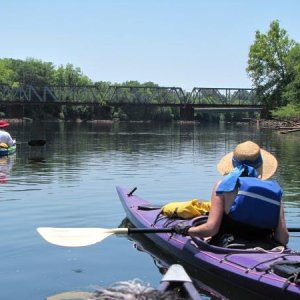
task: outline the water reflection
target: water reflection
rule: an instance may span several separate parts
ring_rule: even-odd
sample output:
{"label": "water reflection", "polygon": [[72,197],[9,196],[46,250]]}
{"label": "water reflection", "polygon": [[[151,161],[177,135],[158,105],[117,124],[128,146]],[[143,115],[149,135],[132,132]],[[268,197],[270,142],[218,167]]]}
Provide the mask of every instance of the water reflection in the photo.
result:
{"label": "water reflection", "polygon": [[7,183],[8,177],[8,176],[10,172],[13,167],[15,160],[15,155],[10,155],[12,156],[8,156],[0,157],[0,184],[4,184]]}

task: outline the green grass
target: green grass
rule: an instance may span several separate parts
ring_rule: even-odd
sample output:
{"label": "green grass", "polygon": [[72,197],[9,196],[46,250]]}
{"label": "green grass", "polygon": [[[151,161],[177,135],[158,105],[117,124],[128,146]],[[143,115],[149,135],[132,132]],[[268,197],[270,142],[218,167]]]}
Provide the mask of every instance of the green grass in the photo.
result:
{"label": "green grass", "polygon": [[300,106],[299,106],[292,104],[288,104],[287,106],[281,107],[277,109],[271,111],[272,117],[284,120],[292,120],[299,119],[300,121]]}

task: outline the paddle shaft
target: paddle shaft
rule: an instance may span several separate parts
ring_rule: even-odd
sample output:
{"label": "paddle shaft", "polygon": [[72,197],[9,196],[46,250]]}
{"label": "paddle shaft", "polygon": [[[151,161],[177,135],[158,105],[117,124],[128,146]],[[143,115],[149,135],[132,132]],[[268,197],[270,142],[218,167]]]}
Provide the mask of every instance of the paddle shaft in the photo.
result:
{"label": "paddle shaft", "polygon": [[171,228],[128,228],[128,234],[141,233],[146,233],[144,234],[151,233],[174,233],[174,230]]}
{"label": "paddle shaft", "polygon": [[[135,233],[174,233],[174,230],[171,228],[128,228],[128,234]],[[288,231],[291,232],[300,232],[300,228],[288,228]],[[127,232],[123,232],[121,233],[125,233]]]}
{"label": "paddle shaft", "polygon": [[[133,234],[138,233],[136,234],[142,233],[146,233],[144,234],[151,233],[174,233],[174,230],[171,228],[116,228],[111,230],[111,232],[115,234]],[[288,231],[291,232],[300,232],[300,228],[288,228]],[[108,231],[110,231],[109,229]]]}
{"label": "paddle shaft", "polygon": [[156,233],[174,233],[174,230],[171,228],[113,228],[111,229],[104,229],[105,233],[120,234],[139,234]]}

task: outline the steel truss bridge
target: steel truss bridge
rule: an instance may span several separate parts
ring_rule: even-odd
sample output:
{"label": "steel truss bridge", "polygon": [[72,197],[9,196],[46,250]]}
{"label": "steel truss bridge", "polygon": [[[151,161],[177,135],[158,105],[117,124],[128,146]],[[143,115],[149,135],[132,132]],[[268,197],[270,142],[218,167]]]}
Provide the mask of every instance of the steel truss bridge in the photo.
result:
{"label": "steel truss bridge", "polygon": [[145,106],[178,107],[182,109],[189,109],[191,114],[191,110],[206,112],[243,111],[262,111],[264,108],[259,101],[255,89],[241,88],[212,88],[194,87],[190,93],[179,87],[134,86],[115,85],[89,86],[45,86],[23,85],[16,87],[11,87],[4,85],[0,85],[0,105],[5,106],[21,104],[24,105],[61,105],[95,105],[109,107],[119,107],[124,106],[128,107]]}
{"label": "steel truss bridge", "polygon": [[166,105],[184,105],[188,104],[197,105],[201,104],[242,105],[259,105],[255,90],[244,88],[209,88],[195,87],[191,92],[187,92],[179,87],[159,87],[137,86],[127,86],[111,85],[103,87],[91,86],[38,86],[28,85],[20,86],[15,88],[4,85],[0,85],[0,102],[34,102],[38,103],[49,102],[53,102],[69,104],[72,102],[79,104],[99,103],[112,104],[124,103]]}

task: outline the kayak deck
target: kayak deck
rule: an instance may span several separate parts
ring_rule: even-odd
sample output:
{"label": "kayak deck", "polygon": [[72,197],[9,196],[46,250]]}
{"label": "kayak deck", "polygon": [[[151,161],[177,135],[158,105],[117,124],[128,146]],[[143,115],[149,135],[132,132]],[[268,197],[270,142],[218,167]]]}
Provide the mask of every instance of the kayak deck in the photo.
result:
{"label": "kayak deck", "polygon": [[7,148],[1,147],[0,148],[0,156],[6,156],[12,154],[16,152],[16,146],[17,148],[16,144],[12,146]]}
{"label": "kayak deck", "polygon": [[[147,237],[153,241],[156,245],[173,256],[187,263],[192,265],[200,271],[212,274],[219,279],[242,286],[246,289],[259,295],[274,299],[279,299],[285,297],[289,299],[299,299],[300,295],[300,285],[293,282],[284,277],[274,274],[272,264],[282,261],[295,262],[300,262],[300,255],[290,249],[278,248],[268,251],[260,248],[240,249],[233,249],[214,246],[199,238],[184,237],[180,235],[168,233],[159,233],[155,234],[148,234]],[[170,219],[166,217],[158,217],[160,209],[149,209],[151,210],[140,209],[140,207],[151,207],[151,203],[134,195],[129,195],[125,188],[117,187],[117,191],[128,218],[134,226],[144,228],[162,228],[171,227],[180,222],[184,222],[188,225],[194,225],[206,218],[200,217],[188,220],[176,219]]]}

